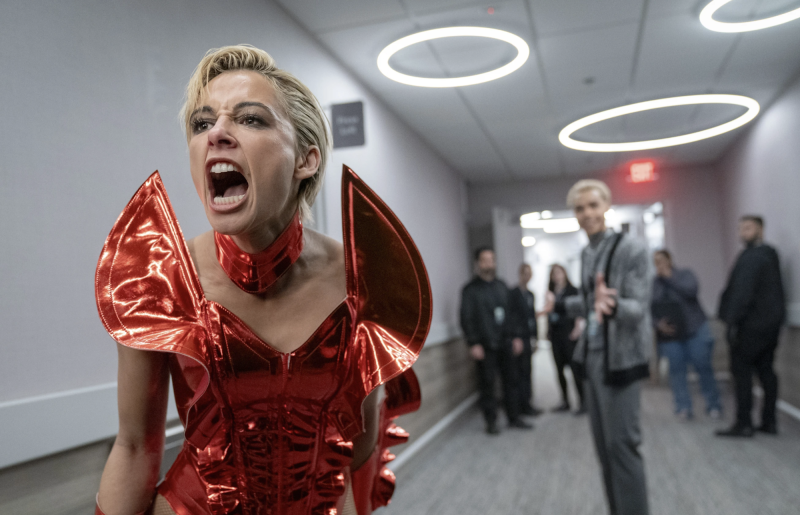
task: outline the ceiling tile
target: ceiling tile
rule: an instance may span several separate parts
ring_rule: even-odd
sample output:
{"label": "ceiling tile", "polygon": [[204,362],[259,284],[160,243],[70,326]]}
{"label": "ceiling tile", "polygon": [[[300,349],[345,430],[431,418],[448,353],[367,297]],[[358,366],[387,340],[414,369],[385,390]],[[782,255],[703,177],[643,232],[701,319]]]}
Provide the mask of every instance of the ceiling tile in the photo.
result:
{"label": "ceiling tile", "polygon": [[492,82],[461,88],[461,93],[484,123],[524,120],[533,120],[548,115],[549,109],[543,89],[541,77],[536,66],[532,62],[528,62],[523,67],[512,74]]}
{"label": "ceiling tile", "polygon": [[624,141],[643,141],[666,138],[684,134],[687,125],[696,111],[695,106],[676,106],[630,114],[622,118],[624,125]]}
{"label": "ceiling tile", "polygon": [[721,104],[709,104],[695,106],[691,108],[687,106],[685,109],[692,109],[691,115],[687,120],[682,132],[685,133],[692,133],[718,126],[733,120],[745,113],[747,109],[741,106]]}
{"label": "ceiling tile", "polygon": [[733,39],[708,30],[700,24],[694,16],[689,14],[674,15],[646,21],[634,84],[634,93],[637,97],[662,98],[662,97],[703,93],[712,87],[717,73],[733,43]]}
{"label": "ceiling tile", "polygon": [[778,89],[785,85],[800,69],[800,19],[789,23],[768,29],[740,34],[741,39],[720,79],[719,84],[731,89],[751,84],[755,85],[774,84]]}
{"label": "ceiling tile", "polygon": [[602,143],[608,143],[625,141],[625,136],[624,134],[626,117],[617,117],[590,125],[577,131],[570,136],[579,141]]}
{"label": "ceiling tile", "polygon": [[565,148],[562,152],[565,166],[565,171],[567,175],[588,175],[596,173],[607,172],[616,168],[617,162],[617,155],[610,153],[583,152]]}
{"label": "ceiling tile", "polygon": [[[466,8],[472,9],[478,13],[489,16],[487,10],[488,5],[476,5],[476,0],[402,0],[412,13],[417,15],[451,9]],[[508,1],[500,0],[494,7],[497,12],[501,12],[503,5]]]}
{"label": "ceiling tile", "polygon": [[683,166],[712,163],[717,161],[723,156],[725,152],[736,140],[743,129],[738,130],[699,142],[679,146],[674,149],[670,156],[670,162]]}
{"label": "ceiling tile", "polygon": [[[351,67],[369,69],[377,73],[377,57],[381,50],[393,41],[410,34],[416,32],[415,25],[409,20],[404,18],[370,25],[317,33],[320,40],[341,59]],[[415,45],[416,49],[426,50],[424,45]]]}
{"label": "ceiling tile", "polygon": [[[401,50],[393,55],[389,61],[390,66],[397,71],[409,75],[430,78],[440,78],[448,76],[436,56],[430,43],[423,43],[410,46]],[[374,61],[363,63],[372,67],[377,66]]]}
{"label": "ceiling tile", "polygon": [[562,174],[557,141],[557,132],[552,122],[543,117],[539,119],[532,118],[509,121],[499,121],[487,124],[487,128],[513,172],[519,178],[527,178],[557,176]]}
{"label": "ceiling tile", "polygon": [[598,1],[576,0],[529,0],[537,36],[541,38],[578,32],[586,30],[595,31],[598,27],[625,24],[631,22],[638,23],[643,5],[643,0],[608,0]]}
{"label": "ceiling tile", "polygon": [[446,38],[432,41],[428,43],[440,59],[449,76],[456,77],[473,75],[490,71],[501,67],[513,61],[518,55],[517,49],[508,43],[494,39],[479,37],[462,37],[458,38]]}
{"label": "ceiling tile", "polygon": [[[718,21],[727,22],[734,22],[747,21],[753,18],[759,11],[759,4],[766,3],[770,0],[736,0],[723,6],[715,12],[713,18]],[[698,11],[698,16],[701,9],[711,1],[709,0],[703,4]],[[785,3],[786,0],[780,0]]]}
{"label": "ceiling tile", "polygon": [[398,0],[383,0],[379,2],[369,0],[325,1],[313,0],[278,0],[278,2],[309,30],[315,32],[388,20],[405,17],[405,12]]}
{"label": "ceiling tile", "polygon": [[[766,18],[789,12],[798,8],[798,4],[797,0],[761,0],[755,3],[757,4],[752,15],[756,18]],[[794,21],[795,27],[797,27],[797,21]]]}
{"label": "ceiling tile", "polygon": [[665,16],[670,16],[678,14],[683,14],[692,16],[699,25],[699,14],[703,6],[712,0],[649,0],[648,4],[647,19],[653,19]]}
{"label": "ceiling tile", "polygon": [[[589,96],[608,96],[617,97],[628,89],[637,33],[637,23],[629,23],[618,27],[593,30],[569,36],[552,37],[541,39],[539,44],[546,76],[554,108],[556,113],[581,111],[582,97]],[[587,79],[592,81],[591,85],[586,84]]]}
{"label": "ceiling tile", "polygon": [[510,177],[501,159],[479,127],[474,124],[453,123],[446,119],[439,121],[433,121],[417,126],[423,139],[439,150],[441,154],[457,171],[467,173],[489,175],[505,180]]}

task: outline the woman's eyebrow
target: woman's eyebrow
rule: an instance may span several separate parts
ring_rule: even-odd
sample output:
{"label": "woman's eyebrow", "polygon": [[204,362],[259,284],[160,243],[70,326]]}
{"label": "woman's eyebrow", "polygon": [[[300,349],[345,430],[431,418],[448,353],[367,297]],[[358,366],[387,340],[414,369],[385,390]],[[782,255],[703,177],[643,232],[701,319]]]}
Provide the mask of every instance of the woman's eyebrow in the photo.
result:
{"label": "woman's eyebrow", "polygon": [[213,114],[213,110],[210,106],[206,105],[196,109],[192,112],[189,118],[191,118],[196,114],[199,112],[209,113]]}
{"label": "woman's eyebrow", "polygon": [[246,101],[238,103],[234,106],[234,110],[237,111],[246,107],[258,107],[268,112],[273,116],[275,116],[275,113],[273,109],[267,105],[260,102],[252,101]]}

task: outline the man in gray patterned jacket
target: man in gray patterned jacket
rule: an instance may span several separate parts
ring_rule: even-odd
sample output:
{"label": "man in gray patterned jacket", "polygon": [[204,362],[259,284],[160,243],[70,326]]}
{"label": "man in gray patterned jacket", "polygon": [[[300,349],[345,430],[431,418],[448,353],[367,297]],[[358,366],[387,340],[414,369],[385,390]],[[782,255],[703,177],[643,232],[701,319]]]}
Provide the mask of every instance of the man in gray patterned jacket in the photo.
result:
{"label": "man in gray patterned jacket", "polygon": [[640,404],[641,380],[649,375],[649,355],[653,344],[649,305],[652,281],[648,248],[644,242],[606,227],[604,215],[611,205],[611,193],[606,184],[596,180],[582,180],[575,184],[568,193],[567,202],[591,242],[582,252],[582,286],[579,295],[565,298],[557,303],[550,292],[545,310],[568,315],[586,317],[587,326],[575,350],[574,361],[583,367],[585,377],[584,388],[594,441],[601,467],[611,515],[648,515],[648,503],[643,459],[638,449],[641,442],[640,423]]}

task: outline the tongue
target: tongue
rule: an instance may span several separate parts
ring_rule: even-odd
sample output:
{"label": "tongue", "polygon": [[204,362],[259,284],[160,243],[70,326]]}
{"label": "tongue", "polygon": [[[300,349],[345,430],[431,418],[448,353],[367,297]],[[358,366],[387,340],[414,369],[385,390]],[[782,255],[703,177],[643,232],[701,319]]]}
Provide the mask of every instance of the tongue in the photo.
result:
{"label": "tongue", "polygon": [[229,197],[241,195],[245,194],[247,188],[246,184],[236,184],[238,185],[231,186],[226,189],[222,197]]}

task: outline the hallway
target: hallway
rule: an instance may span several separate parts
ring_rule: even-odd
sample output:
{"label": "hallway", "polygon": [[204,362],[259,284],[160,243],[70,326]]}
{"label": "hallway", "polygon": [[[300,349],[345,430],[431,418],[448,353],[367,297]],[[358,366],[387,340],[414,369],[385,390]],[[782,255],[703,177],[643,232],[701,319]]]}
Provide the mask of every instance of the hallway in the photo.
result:
{"label": "hallway", "polygon": [[[399,487],[386,514],[445,515],[489,514],[496,515],[596,515],[606,513],[600,477],[586,417],[549,413],[536,418],[534,432],[504,431],[498,438],[484,435],[481,414],[474,408],[433,444],[398,472]],[[727,440],[714,437],[711,433],[723,424],[700,415],[690,422],[680,422],[672,414],[671,393],[666,386],[648,385],[642,393],[643,452],[647,470],[652,515],[786,515],[797,512],[800,500],[800,422],[779,414],[780,436],[774,437],[759,434],[752,440]],[[537,406],[550,407],[559,403],[550,351],[542,348],[536,355]],[[730,414],[733,407],[730,385],[722,381],[726,412]],[[695,414],[703,412],[702,399],[694,396]]]}
{"label": "hallway", "polygon": [[[713,433],[732,424],[734,403],[731,381],[721,381],[724,420],[710,420],[696,397],[692,422],[676,420],[664,374],[645,383],[640,412],[651,515],[800,515],[800,51],[800,0],[266,0],[167,2],[125,0],[44,0],[40,2],[0,1],[0,92],[6,97],[0,173],[0,278],[0,515],[84,515],[101,502],[109,515],[140,513],[155,496],[156,478],[170,477],[162,489],[180,515],[310,515],[342,505],[346,470],[393,440],[373,435],[381,425],[363,399],[413,365],[423,402],[403,389],[383,413],[397,414],[410,439],[393,447],[398,487],[385,515],[608,515],[588,418],[548,411],[562,402],[547,341],[534,356],[535,405],[545,411],[532,431],[508,430],[489,438],[477,407],[476,348],[535,332],[530,311],[539,312],[539,339],[556,338],[570,317],[556,264],[579,293],[597,292],[596,272],[608,270],[604,278],[622,315],[605,326],[607,358],[632,374],[645,371],[651,318],[676,340],[707,319],[716,345],[711,369],[723,379],[730,368],[729,345],[745,344],[748,329],[780,337],[773,363],[779,381],[779,436],[723,441]],[[496,281],[531,292],[511,299],[497,283],[476,309],[464,300],[468,284]],[[623,243],[585,253],[591,236],[616,231]],[[674,265],[654,270],[656,252]],[[562,292],[557,306],[546,301],[550,290]],[[590,211],[575,202],[585,194],[592,198]],[[494,265],[476,266],[491,248]],[[697,290],[682,283],[691,274],[698,280]],[[528,328],[517,312],[527,305]]]}

